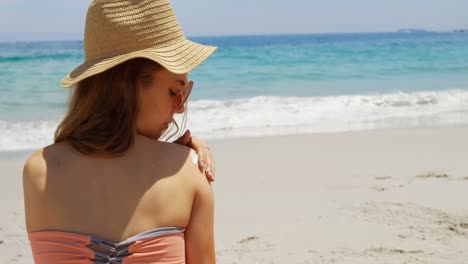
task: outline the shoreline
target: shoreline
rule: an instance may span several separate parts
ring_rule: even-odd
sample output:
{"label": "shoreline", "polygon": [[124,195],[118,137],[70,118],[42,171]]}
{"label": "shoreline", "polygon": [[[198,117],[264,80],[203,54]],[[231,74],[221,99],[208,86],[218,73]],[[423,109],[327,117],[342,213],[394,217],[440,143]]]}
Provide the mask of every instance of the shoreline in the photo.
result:
{"label": "shoreline", "polygon": [[[391,133],[401,131],[410,132],[425,131],[448,130],[461,130],[468,129],[468,124],[452,124],[454,125],[436,126],[402,127],[377,128],[349,130],[343,131],[342,130],[332,131],[302,132],[290,133],[284,132],[284,134],[269,134],[241,135],[231,136],[223,138],[219,137],[206,137],[197,133],[190,129],[193,135],[204,139],[208,143],[206,144],[217,143],[227,141],[237,141],[262,139],[267,138],[275,140],[275,138],[294,137],[307,137],[333,135],[349,135],[365,133],[382,133],[389,132]],[[26,149],[2,151],[0,149],[0,161],[5,160],[10,160],[20,158],[25,158],[32,154],[35,151],[39,148],[34,149]]]}
{"label": "shoreline", "polygon": [[[385,129],[429,128],[448,127],[468,127],[468,90],[456,89],[431,91],[387,92],[374,94],[332,95],[323,95],[306,97],[286,96],[255,96],[242,99],[202,100],[195,100],[190,104],[189,117],[187,124],[195,135],[203,136],[206,140],[217,139],[291,135],[299,135],[319,133],[340,133],[348,131],[361,131]],[[4,152],[37,148],[53,143],[53,135],[60,120],[41,120],[45,113],[41,110],[37,110],[37,116],[29,116],[27,120],[22,120],[22,115],[26,114],[25,110],[18,108],[18,114],[0,121],[0,133],[5,134],[0,143],[0,151]],[[178,115],[174,117],[181,124],[182,116]],[[329,87],[329,93],[333,94],[335,88]],[[364,87],[355,83],[350,85]],[[18,120],[12,121],[13,117]]]}
{"label": "shoreline", "polygon": [[[428,263],[464,263],[468,257],[468,173],[468,127],[389,129],[331,133],[316,133],[304,135],[274,136],[206,140],[216,160],[217,177],[213,185],[215,196],[215,231],[217,259],[219,263]],[[29,244],[25,233],[21,183],[21,170],[28,151],[8,155],[0,153],[0,166],[2,173],[1,195],[0,204],[2,221],[0,229],[0,263],[32,263]]]}

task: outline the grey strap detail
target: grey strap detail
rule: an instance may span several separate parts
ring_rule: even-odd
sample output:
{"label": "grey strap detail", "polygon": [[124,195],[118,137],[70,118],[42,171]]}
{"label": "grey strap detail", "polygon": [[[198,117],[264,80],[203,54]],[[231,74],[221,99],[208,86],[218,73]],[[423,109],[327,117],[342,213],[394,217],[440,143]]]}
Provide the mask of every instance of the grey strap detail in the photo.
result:
{"label": "grey strap detail", "polygon": [[164,227],[146,231],[135,235],[121,242],[117,243],[91,236],[91,244],[87,247],[94,251],[95,256],[94,263],[97,264],[117,264],[122,263],[124,258],[130,255],[128,251],[128,247],[133,243],[140,240],[153,237],[157,237],[170,234],[180,233],[185,231],[185,229],[181,227]]}
{"label": "grey strap detail", "polygon": [[185,230],[185,229],[181,227],[161,227],[163,228],[159,228],[146,231],[133,236],[123,241],[116,244],[117,247],[130,244],[138,240],[140,240],[152,237],[156,237],[165,235],[178,233],[186,231]]}

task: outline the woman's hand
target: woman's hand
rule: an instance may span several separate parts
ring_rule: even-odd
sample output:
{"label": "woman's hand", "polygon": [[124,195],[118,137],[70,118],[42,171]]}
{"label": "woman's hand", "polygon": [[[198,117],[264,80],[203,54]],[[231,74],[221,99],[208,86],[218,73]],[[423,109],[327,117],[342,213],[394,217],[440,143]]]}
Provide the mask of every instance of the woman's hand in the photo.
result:
{"label": "woman's hand", "polygon": [[197,152],[198,156],[198,165],[201,172],[204,173],[209,181],[214,181],[215,173],[215,163],[212,155],[210,149],[206,146],[206,142],[203,139],[194,137],[191,136],[190,130],[186,130],[186,132],[178,139],[173,143],[184,145],[191,148]]}

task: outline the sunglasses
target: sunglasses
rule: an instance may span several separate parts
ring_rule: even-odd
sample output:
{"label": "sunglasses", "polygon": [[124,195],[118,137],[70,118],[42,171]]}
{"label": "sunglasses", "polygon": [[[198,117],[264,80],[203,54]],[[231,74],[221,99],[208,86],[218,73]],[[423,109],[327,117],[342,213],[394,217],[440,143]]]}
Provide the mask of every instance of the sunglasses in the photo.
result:
{"label": "sunglasses", "polygon": [[171,94],[175,95],[177,99],[176,100],[176,104],[175,104],[177,108],[178,109],[184,105],[188,98],[191,92],[194,82],[190,80],[187,83],[183,89],[180,89],[176,92],[175,92],[171,90]]}

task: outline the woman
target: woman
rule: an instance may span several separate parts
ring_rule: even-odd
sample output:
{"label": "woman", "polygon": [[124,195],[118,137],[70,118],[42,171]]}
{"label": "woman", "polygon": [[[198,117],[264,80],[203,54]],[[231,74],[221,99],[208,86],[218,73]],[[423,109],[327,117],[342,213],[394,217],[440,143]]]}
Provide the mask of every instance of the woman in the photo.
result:
{"label": "woman", "polygon": [[[36,263],[215,263],[213,231],[213,193],[205,175],[199,171],[196,160],[207,163],[207,176],[210,180],[214,175],[212,159],[203,141],[191,140],[187,133],[177,144],[158,141],[174,121],[172,115],[184,113],[193,82],[188,80],[188,73],[213,53],[216,48],[194,43],[186,39],[167,0],[126,1],[108,0],[94,0],[89,7],[85,27],[85,62],[61,80],[64,87],[75,86],[67,114],[55,133],[55,143],[36,152],[25,162],[23,180],[27,230]],[[182,144],[186,144],[206,154],[202,156]]]}

